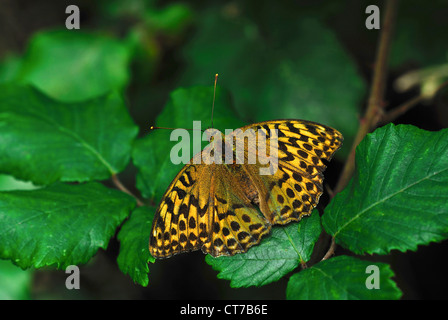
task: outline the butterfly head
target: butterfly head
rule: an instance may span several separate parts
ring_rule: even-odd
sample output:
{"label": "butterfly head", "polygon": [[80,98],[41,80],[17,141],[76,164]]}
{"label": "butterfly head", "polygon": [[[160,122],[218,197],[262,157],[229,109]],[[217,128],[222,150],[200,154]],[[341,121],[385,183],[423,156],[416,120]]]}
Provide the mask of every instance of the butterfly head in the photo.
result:
{"label": "butterfly head", "polygon": [[206,136],[207,140],[211,143],[215,141],[218,137],[221,138],[225,137],[224,136],[222,133],[222,132],[215,128],[209,127],[204,132],[204,133]]}

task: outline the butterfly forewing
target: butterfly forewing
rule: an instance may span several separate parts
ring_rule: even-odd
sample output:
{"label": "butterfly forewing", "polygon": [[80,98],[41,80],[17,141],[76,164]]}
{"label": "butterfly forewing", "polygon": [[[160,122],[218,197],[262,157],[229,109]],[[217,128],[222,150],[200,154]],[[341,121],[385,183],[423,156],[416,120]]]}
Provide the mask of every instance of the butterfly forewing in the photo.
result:
{"label": "butterfly forewing", "polygon": [[[252,246],[259,243],[262,237],[269,233],[272,224],[285,224],[291,221],[297,221],[309,214],[317,204],[322,193],[323,172],[326,166],[322,160],[329,161],[342,144],[343,138],[338,131],[326,126],[309,121],[293,120],[273,120],[242,127],[240,133],[250,129],[256,132],[260,130],[266,135],[267,144],[275,139],[274,149],[265,148],[269,156],[273,149],[278,157],[278,167],[270,175],[260,174],[258,170],[266,164],[241,163],[224,164],[224,152],[222,164],[209,164],[210,150],[204,150],[195,156],[196,160],[185,166],[173,181],[163,197],[155,216],[150,239],[150,251],[153,256],[159,258],[169,257],[174,254],[199,249],[214,256],[229,255],[246,251]],[[244,160],[248,160],[252,153],[258,153],[258,145],[248,145],[244,146]],[[226,143],[238,141],[239,137],[236,133],[225,137]],[[234,154],[233,159],[239,158]]]}
{"label": "butterfly forewing", "polygon": [[177,253],[199,249],[202,245],[209,237],[209,225],[207,213],[208,209],[206,185],[208,173],[203,171],[206,167],[201,168],[193,165],[186,165],[172,182],[164,196],[156,212],[150,237],[150,252],[154,257],[165,258]]}

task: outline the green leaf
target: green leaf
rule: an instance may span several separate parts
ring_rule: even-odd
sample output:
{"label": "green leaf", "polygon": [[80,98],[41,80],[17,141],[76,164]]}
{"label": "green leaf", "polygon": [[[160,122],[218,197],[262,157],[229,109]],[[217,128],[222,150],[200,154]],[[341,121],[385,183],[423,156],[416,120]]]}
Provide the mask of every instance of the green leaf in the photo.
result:
{"label": "green leaf", "polygon": [[9,259],[22,268],[52,266],[63,269],[69,265],[76,265],[86,263],[96,253],[99,248],[106,248],[109,240],[114,234],[115,230],[128,215],[135,205],[135,201],[127,194],[107,188],[98,183],[93,182],[88,184],[74,185],[58,183],[45,188],[29,191],[18,191],[0,192],[0,255],[1,259]]}
{"label": "green leaf", "polygon": [[38,189],[39,187],[34,185],[30,182],[27,182],[15,179],[13,176],[0,174],[0,191],[21,190],[25,190]]}
{"label": "green leaf", "polygon": [[116,94],[112,94],[80,103],[64,104],[51,99],[29,86],[9,85],[0,85],[0,172],[7,173],[24,180],[30,180],[37,184],[47,184],[57,181],[86,181],[98,179],[107,179],[113,174],[122,171],[129,161],[132,143],[138,131],[124,106],[122,98]]}
{"label": "green leaf", "polygon": [[148,198],[155,202],[159,201],[172,180],[184,165],[175,165],[170,162],[170,150],[173,146],[169,144],[170,140],[170,132],[166,130],[157,130],[150,133],[142,139],[138,139],[134,144],[132,155],[133,163],[138,169],[136,180],[136,185],[143,197]]}
{"label": "green leaf", "polygon": [[[132,157],[135,165],[139,170],[137,177],[137,186],[144,197],[159,201],[172,180],[185,164],[174,165],[170,158],[171,148],[179,141],[170,141],[171,130],[155,130],[143,138],[136,141],[134,145]],[[211,109],[213,97],[213,87],[193,87],[191,88],[180,88],[171,93],[170,99],[161,114],[157,117],[156,125],[161,127],[184,128],[193,129],[193,121],[201,121],[201,126],[204,131],[211,125]],[[218,88],[216,94],[216,99],[214,113],[214,127],[221,130],[241,127],[245,124],[234,114],[228,93]],[[193,139],[201,140],[202,132],[196,131],[190,133],[190,154],[189,159],[194,156],[192,147]],[[202,148],[206,144],[201,142]]]}
{"label": "green leaf", "polygon": [[165,35],[179,35],[190,23],[193,17],[193,14],[191,10],[186,4],[180,3],[173,3],[166,6],[162,9],[156,9],[152,8],[148,10],[144,14],[144,19],[146,23],[149,28]]}
{"label": "green leaf", "polygon": [[[254,122],[277,119],[301,119],[310,120],[334,127],[342,132],[345,138],[344,146],[337,156],[347,155],[358,125],[359,104],[365,93],[365,84],[357,73],[356,66],[330,29],[325,26],[318,15],[302,12],[297,15],[297,10],[292,10],[273,2],[259,7],[256,15],[248,15],[252,8],[246,8],[244,3],[214,7],[202,11],[198,18],[197,32],[194,39],[185,47],[183,54],[188,65],[181,80],[181,84],[210,83],[210,68],[221,75],[219,82],[230,89],[235,99],[235,105],[239,113],[245,118]],[[283,20],[278,20],[279,15]]]}
{"label": "green leaf", "polygon": [[22,300],[30,298],[30,291],[32,279],[32,272],[29,270],[22,270],[16,266],[15,266],[9,261],[4,260],[0,260],[0,300]]}
{"label": "green leaf", "polygon": [[32,84],[51,97],[68,102],[78,102],[93,98],[114,90],[123,90],[126,86],[130,77],[129,65],[132,52],[132,46],[108,36],[81,31],[59,30],[52,30],[38,33],[31,39],[21,67],[17,75],[17,79],[23,82]]}
{"label": "green leaf", "polygon": [[298,242],[296,246],[295,246],[301,258],[301,263],[309,261],[313,252],[314,246],[318,239],[320,235],[322,230],[321,223],[321,219],[317,210],[314,210],[310,217],[307,217],[300,221],[298,225]]}
{"label": "green leaf", "polygon": [[371,253],[386,254],[394,248],[401,251],[416,250],[417,246],[448,238],[448,128],[437,132],[430,132],[408,125],[396,125],[390,124],[366,136],[356,150],[356,171],[347,188],[334,197],[323,215],[323,226],[328,233],[335,237],[336,242],[355,253]]}
{"label": "green leaf", "polygon": [[[388,264],[360,260],[349,256],[340,256],[323,261],[311,267],[293,275],[289,280],[287,287],[286,294],[287,299],[292,300],[307,300],[364,299],[372,300],[399,299],[402,293],[391,279],[394,275]],[[375,272],[379,272],[379,289],[368,289],[366,283],[372,283],[369,277],[373,277]],[[376,266],[378,269],[372,272],[366,268],[370,265]]]}
{"label": "green leaf", "polygon": [[[186,88],[179,88],[171,92],[170,99],[161,114],[157,117],[156,124],[160,126],[166,125],[184,128],[192,128],[194,121],[201,121],[203,130],[212,126],[211,118],[212,114],[213,90],[213,86],[194,86]],[[225,129],[235,129],[245,125],[246,123],[240,119],[236,113],[232,103],[232,99],[228,91],[218,86],[216,90],[216,94],[213,115],[213,127],[218,129],[224,132]]]}
{"label": "green leaf", "polygon": [[151,255],[149,251],[149,237],[153,218],[156,208],[151,206],[151,207],[142,206],[134,210],[131,216],[123,225],[118,235],[118,239],[120,242],[120,252],[117,259],[118,265],[122,272],[129,275],[133,280],[143,286],[148,286],[149,261],[154,264],[155,260]]}
{"label": "green leaf", "polygon": [[261,286],[278,280],[289,272],[295,269],[300,263],[304,264],[309,260],[315,243],[321,233],[320,218],[318,212],[315,211],[310,217],[307,217],[298,223],[292,223],[284,227],[274,227],[271,233],[257,246],[250,248],[247,253],[215,258],[209,255],[206,256],[206,262],[219,272],[218,278],[223,279],[230,280],[231,287]]}

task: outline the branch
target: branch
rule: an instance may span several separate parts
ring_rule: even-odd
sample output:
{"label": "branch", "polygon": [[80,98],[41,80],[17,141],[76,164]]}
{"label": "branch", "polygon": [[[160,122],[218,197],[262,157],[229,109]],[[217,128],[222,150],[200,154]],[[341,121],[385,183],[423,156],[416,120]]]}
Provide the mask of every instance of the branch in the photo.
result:
{"label": "branch", "polygon": [[380,122],[380,125],[384,125],[395,120],[397,118],[424,100],[425,100],[425,97],[420,95],[420,96],[415,97],[404,103],[398,107],[397,107],[385,114],[383,116]]}
{"label": "branch", "polygon": [[144,204],[141,200],[126,188],[121,182],[116,174],[113,174],[111,178],[115,186],[121,191],[133,197],[136,201],[138,206],[143,206]]}
{"label": "branch", "polygon": [[324,256],[321,260],[322,261],[326,260],[332,256],[335,252],[336,246],[335,239],[332,237],[331,243],[330,247]]}
{"label": "branch", "polygon": [[394,26],[396,13],[398,5],[398,0],[387,0],[386,5],[384,22],[382,27],[376,56],[375,65],[368,105],[364,117],[360,120],[360,125],[350,152],[338,182],[334,191],[335,194],[343,190],[351,178],[353,174],[355,166],[355,152],[358,145],[369,132],[375,128],[381,118],[384,106],[383,99],[387,76],[387,70],[389,54]]}
{"label": "branch", "polygon": [[430,97],[426,94],[420,94],[419,96],[415,97],[386,113],[381,120],[380,125],[383,125],[393,121],[416,105],[421,102],[429,99],[435,96],[442,89],[447,86],[448,86],[448,81],[446,81],[443,83],[434,90],[431,97]]}
{"label": "branch", "polygon": [[[384,105],[383,100],[387,77],[389,54],[398,4],[398,0],[387,0],[386,5],[384,22],[381,31],[375,61],[375,65],[367,109],[362,119],[349,154],[338,182],[331,197],[333,197],[345,188],[352,176],[355,168],[355,156],[356,148],[366,135],[375,128],[382,117]],[[336,247],[335,240],[333,236],[330,247],[322,259],[325,260],[329,258],[334,254]]]}

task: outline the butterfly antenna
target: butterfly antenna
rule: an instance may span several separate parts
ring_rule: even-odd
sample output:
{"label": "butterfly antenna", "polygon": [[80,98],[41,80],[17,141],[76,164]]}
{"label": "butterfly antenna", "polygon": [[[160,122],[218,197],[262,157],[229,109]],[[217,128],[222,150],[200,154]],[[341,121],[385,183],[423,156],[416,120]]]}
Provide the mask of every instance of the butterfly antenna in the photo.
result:
{"label": "butterfly antenna", "polygon": [[[213,99],[212,107],[211,120],[211,128],[213,128],[213,120],[214,108],[216,93],[217,82],[218,74],[215,74],[214,88]],[[163,129],[174,130],[179,128],[162,127],[154,126],[150,126],[150,130]],[[185,129],[192,131],[193,131],[198,129]],[[203,130],[199,130],[203,132],[205,131]]]}
{"label": "butterfly antenna", "polygon": [[[150,130],[152,131],[158,129],[174,130],[179,129],[183,129],[191,131],[195,131],[200,129],[184,128],[176,128],[166,127],[150,126]],[[201,131],[203,132],[205,130],[200,130]]]}
{"label": "butterfly antenna", "polygon": [[212,107],[211,120],[211,128],[213,128],[213,119],[214,107],[216,94],[216,90],[218,74],[215,74],[214,88],[213,101]]}
{"label": "butterfly antenna", "polygon": [[152,130],[161,129],[175,130],[176,128],[165,127],[151,126],[150,127],[151,132]]}

